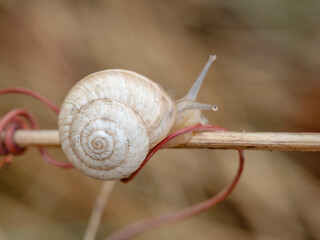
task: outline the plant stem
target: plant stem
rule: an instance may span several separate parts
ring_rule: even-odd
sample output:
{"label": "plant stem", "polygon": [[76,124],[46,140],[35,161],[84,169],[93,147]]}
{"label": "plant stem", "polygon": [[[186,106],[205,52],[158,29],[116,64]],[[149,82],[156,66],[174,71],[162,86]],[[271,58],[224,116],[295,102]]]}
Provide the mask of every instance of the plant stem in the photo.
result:
{"label": "plant stem", "polygon": [[105,206],[106,205],[111,192],[116,182],[114,181],[107,181],[102,184],[102,186],[100,192],[97,198],[94,206],[92,210],[91,214],[86,231],[84,236],[84,240],[94,240],[98,229],[100,224],[101,219]]}
{"label": "plant stem", "polygon": [[[254,150],[285,151],[320,151],[320,133],[289,133],[281,132],[277,133],[273,132],[231,132],[204,132],[194,133],[189,142],[178,148],[201,148],[224,149]],[[21,147],[35,146],[56,147],[60,147],[59,135],[57,130],[17,130],[14,136],[14,140],[17,145]]]}

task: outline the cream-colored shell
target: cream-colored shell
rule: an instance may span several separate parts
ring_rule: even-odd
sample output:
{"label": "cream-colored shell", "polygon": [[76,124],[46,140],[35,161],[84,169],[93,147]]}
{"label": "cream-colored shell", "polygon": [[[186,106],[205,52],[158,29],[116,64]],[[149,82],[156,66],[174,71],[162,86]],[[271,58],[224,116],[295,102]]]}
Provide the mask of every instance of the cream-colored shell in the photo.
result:
{"label": "cream-colored shell", "polygon": [[64,101],[59,114],[59,132],[62,148],[67,157],[74,166],[86,174],[92,177],[105,180],[121,179],[130,176],[140,165],[150,149],[166,137],[174,122],[176,113],[175,103],[160,85],[137,73],[125,70],[106,70],[89,75],[77,83],[70,91]]}

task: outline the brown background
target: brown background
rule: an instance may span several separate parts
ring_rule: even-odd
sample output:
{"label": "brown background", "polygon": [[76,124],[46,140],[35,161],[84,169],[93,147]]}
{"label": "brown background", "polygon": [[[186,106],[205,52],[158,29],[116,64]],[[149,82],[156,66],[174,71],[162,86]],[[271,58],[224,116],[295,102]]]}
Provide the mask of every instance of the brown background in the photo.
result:
{"label": "brown background", "polygon": [[[320,131],[320,93],[320,2],[316,0],[292,1],[263,0],[259,1],[188,0],[160,1],[1,1],[0,8],[0,87],[17,86],[30,88],[46,96],[59,106],[68,91],[78,80],[95,71],[113,68],[122,68],[136,71],[158,82],[176,99],[182,97],[186,93],[207,60],[210,53],[216,54],[218,58],[209,72],[199,96],[201,102],[218,104],[220,111],[204,113],[210,121],[236,131]],[[244,174],[238,187],[228,199],[210,211],[193,218],[148,232],[136,239],[320,239],[320,154],[314,153],[252,152],[246,152],[247,159]],[[61,170],[44,163],[35,149],[30,149],[24,156],[16,157],[10,170],[0,169],[0,239],[78,239],[82,238],[93,203],[101,185],[99,181],[88,178],[76,170]],[[97,239],[104,237],[136,220],[177,210],[212,196],[230,181],[237,167],[237,156],[235,151],[183,150],[163,150],[156,156],[133,182],[127,185],[118,183],[110,198]],[[57,129],[57,117],[38,102],[23,96],[1,96],[0,109],[2,115],[13,108],[22,107],[33,111],[43,129]],[[67,161],[60,150],[50,150],[51,154],[62,161]]]}

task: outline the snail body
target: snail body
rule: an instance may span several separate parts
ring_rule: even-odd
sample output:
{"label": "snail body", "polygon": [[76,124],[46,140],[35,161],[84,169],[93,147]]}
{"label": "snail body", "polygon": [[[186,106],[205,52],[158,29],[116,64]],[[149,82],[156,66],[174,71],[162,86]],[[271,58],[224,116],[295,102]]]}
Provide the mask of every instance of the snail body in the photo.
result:
{"label": "snail body", "polygon": [[[62,148],[70,162],[83,173],[92,177],[104,180],[112,180],[125,178],[131,175],[140,165],[150,149],[166,137],[171,130],[204,121],[199,109],[212,109],[212,105],[197,103],[188,96],[176,102],[166,93],[160,85],[137,73],[126,70],[106,70],[91,74],[78,82],[69,92],[62,105],[59,115],[59,135]],[[177,145],[182,143],[188,139],[180,139]],[[211,62],[215,59],[211,55]],[[198,85],[200,89],[202,80]]]}

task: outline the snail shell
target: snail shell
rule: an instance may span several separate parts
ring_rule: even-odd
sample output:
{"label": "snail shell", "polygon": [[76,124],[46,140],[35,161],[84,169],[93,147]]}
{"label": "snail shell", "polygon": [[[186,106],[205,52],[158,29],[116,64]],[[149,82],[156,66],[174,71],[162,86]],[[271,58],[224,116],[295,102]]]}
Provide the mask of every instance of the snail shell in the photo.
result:
{"label": "snail shell", "polygon": [[[207,122],[199,110],[217,110],[216,106],[195,102],[196,98],[204,78],[211,64],[216,59],[215,55],[211,55],[208,61],[197,79],[186,96],[175,102],[158,84],[139,74],[128,70],[107,70],[91,74],[80,81],[70,90],[62,105],[59,115],[59,133],[62,149],[71,163],[82,172],[92,177],[104,180],[110,180],[127,178],[141,165],[149,150],[166,137],[169,132],[190,125]],[[189,134],[176,139],[170,142],[171,146],[185,143],[192,136]]]}
{"label": "snail shell", "polygon": [[59,114],[59,135],[62,148],[67,157],[74,166],[89,176],[104,180],[120,179],[130,176],[140,165],[150,149],[166,137],[174,122],[176,113],[175,103],[160,85],[137,73],[125,70],[106,70],[89,75],[77,83],[69,92],[64,101]]}

